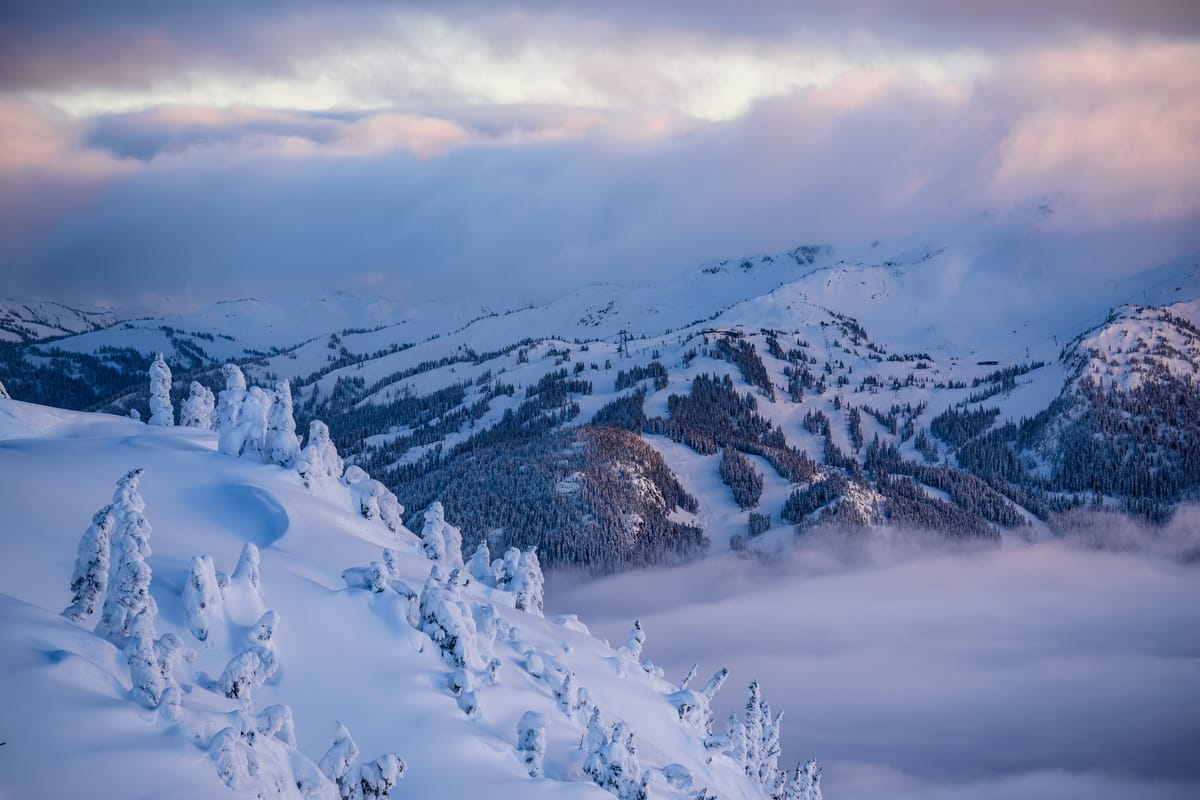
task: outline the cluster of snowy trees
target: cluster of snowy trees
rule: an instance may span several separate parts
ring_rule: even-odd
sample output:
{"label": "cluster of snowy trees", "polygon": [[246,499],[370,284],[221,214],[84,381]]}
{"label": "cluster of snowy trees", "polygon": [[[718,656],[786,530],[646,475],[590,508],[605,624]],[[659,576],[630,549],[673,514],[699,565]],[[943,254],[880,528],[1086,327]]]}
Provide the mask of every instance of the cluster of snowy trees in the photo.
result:
{"label": "cluster of snowy trees", "polygon": [[668,372],[659,360],[653,360],[644,365],[635,365],[628,370],[619,370],[616,377],[614,387],[617,391],[636,386],[643,380],[652,379],[655,392],[665,388],[669,382]]}
{"label": "cluster of snowy trees", "polygon": [[467,532],[469,550],[480,543],[483,531],[489,531],[487,544],[497,551],[535,547],[545,566],[576,566],[600,573],[636,566],[679,562],[701,555],[708,543],[701,530],[671,519],[673,509],[696,510],[696,500],[685,492],[659,453],[634,433],[611,427],[581,426],[514,440],[501,440],[455,452],[432,469],[395,481],[408,508],[421,509],[438,499]]}
{"label": "cluster of snowy trees", "polygon": [[711,351],[713,356],[730,362],[736,365],[747,383],[757,388],[771,401],[775,401],[775,390],[765,367],[753,343],[739,337],[724,335],[717,340]]}
{"label": "cluster of snowy trees", "polygon": [[757,505],[763,489],[763,475],[756,470],[748,459],[728,444],[722,451],[719,467],[719,472],[723,482],[730,487],[735,501],[741,510],[752,508]]}
{"label": "cluster of snowy trees", "polygon": [[[197,654],[174,633],[157,634],[158,607],[151,593],[152,572],[148,563],[151,529],[138,487],[144,470],[134,469],[118,480],[113,502],[100,509],[81,538],[70,585],[72,601],[62,614],[76,623],[89,624],[98,616],[95,631],[122,650],[130,674],[131,696],[170,724],[179,722],[183,713],[185,675],[182,662],[194,662]],[[403,760],[391,753],[369,762],[356,762],[358,751],[344,726],[318,768],[297,752],[292,713],[287,705],[274,705],[254,713],[253,691],[272,678],[279,667],[274,635],[279,623],[279,613],[269,609],[250,628],[243,648],[232,657],[217,679],[197,685],[238,701],[241,710],[230,715],[233,722],[214,733],[206,748],[221,780],[237,791],[261,785],[265,776],[277,786],[295,785],[304,798],[328,797],[332,788],[342,800],[384,800],[406,769]],[[231,626],[224,610],[232,595],[240,607],[261,606],[259,554],[255,544],[246,542],[232,576],[217,571],[210,555],[194,556],[180,598],[192,637],[204,645],[217,638],[228,644],[237,626]]]}

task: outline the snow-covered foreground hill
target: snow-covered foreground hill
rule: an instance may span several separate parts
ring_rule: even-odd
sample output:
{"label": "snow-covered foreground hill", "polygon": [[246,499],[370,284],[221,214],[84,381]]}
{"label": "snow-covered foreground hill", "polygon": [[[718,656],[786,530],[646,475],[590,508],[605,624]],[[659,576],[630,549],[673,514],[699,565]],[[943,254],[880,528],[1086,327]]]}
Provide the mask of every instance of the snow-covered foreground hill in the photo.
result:
{"label": "snow-covered foreground hill", "polygon": [[[539,574],[526,562],[457,564],[453,533],[432,514],[423,538],[358,515],[351,489],[336,480],[305,485],[296,471],[219,454],[216,434],[181,428],[155,428],[111,416],[62,411],[0,399],[0,503],[5,556],[0,565],[0,796],[12,798],[385,797],[390,782],[394,798],[599,798],[616,796],[761,798],[765,790],[745,765],[773,766],[771,754],[746,755],[757,743],[722,740],[724,718],[708,737],[703,673],[686,692],[635,656],[641,642],[618,650],[593,637],[574,616],[542,617]],[[103,580],[100,559],[75,561],[83,532],[86,543],[111,538],[110,582]],[[758,716],[734,732],[752,731],[769,748],[776,719],[757,704]],[[749,673],[735,673],[725,690],[742,709]],[[74,620],[59,614],[71,601],[75,567],[79,600]],[[89,582],[108,591],[87,616]],[[148,558],[139,548],[143,517],[150,527]],[[137,594],[149,566],[149,597]]]}

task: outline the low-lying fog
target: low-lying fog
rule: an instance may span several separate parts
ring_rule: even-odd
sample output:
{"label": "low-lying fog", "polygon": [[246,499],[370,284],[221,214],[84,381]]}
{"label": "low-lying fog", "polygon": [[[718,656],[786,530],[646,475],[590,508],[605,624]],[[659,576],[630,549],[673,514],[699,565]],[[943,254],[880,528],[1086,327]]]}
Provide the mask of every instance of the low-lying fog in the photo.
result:
{"label": "low-lying fog", "polygon": [[837,537],[817,538],[766,563],[725,554],[679,568],[640,571],[588,582],[552,576],[546,589],[550,613],[576,612],[596,632],[617,644],[637,617],[647,632],[645,654],[676,681],[697,661],[703,677],[724,664],[732,672],[714,707],[720,732],[730,711],[741,711],[746,683],[757,677],[774,709],[785,709],[783,767],[812,756],[823,762],[825,795],[832,800],[968,798],[1030,800],[1069,798],[1149,800],[1200,797],[1200,564],[1185,559],[1200,539],[1200,517],[1193,512],[1159,534],[1107,522],[1077,529],[1071,540],[1026,545],[1008,541],[999,549],[971,550],[929,546],[940,538],[905,533],[877,536],[868,547]]}

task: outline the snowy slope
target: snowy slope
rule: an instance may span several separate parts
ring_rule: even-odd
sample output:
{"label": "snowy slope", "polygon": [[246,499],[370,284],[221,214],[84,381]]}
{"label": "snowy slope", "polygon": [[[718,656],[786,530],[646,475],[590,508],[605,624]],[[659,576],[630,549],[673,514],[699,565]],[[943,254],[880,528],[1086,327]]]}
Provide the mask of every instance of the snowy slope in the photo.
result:
{"label": "snowy slope", "polygon": [[81,333],[108,327],[117,323],[120,317],[117,311],[109,309],[74,307],[60,303],[47,301],[21,302],[11,299],[0,300],[0,342],[29,342]]}
{"label": "snowy slope", "polygon": [[[488,684],[482,664],[471,664],[479,713],[469,718],[447,686],[453,672],[431,639],[411,624],[405,586],[420,593],[434,565],[421,552],[417,536],[353,514],[349,489],[337,483],[306,488],[295,471],[218,454],[215,434],[180,428],[153,428],[115,417],[61,411],[0,399],[0,499],[6,552],[16,555],[0,560],[0,727],[4,740],[0,795],[18,797],[221,797],[226,791],[218,771],[233,775],[237,796],[299,797],[298,778],[312,797],[333,796],[333,786],[314,772],[342,722],[354,737],[364,762],[395,752],[408,764],[396,797],[612,797],[583,774],[587,711],[559,711],[553,692],[571,672],[574,688],[585,687],[607,724],[623,720],[636,737],[637,753],[654,797],[691,798],[704,786],[721,798],[757,798],[763,794],[727,756],[704,747],[703,733],[681,722],[670,700],[675,684],[643,671],[637,661],[596,639],[573,617],[547,618],[513,608],[513,594],[473,582],[456,593],[482,619],[495,612],[501,635],[474,640],[499,659],[496,685]],[[76,544],[95,511],[111,501],[115,481],[135,466],[145,469],[139,487],[148,519],[158,634],[176,634],[194,654],[172,672],[183,691],[178,721],[132,698],[127,648],[57,614],[67,603]],[[244,650],[265,611],[276,611],[280,620],[270,641],[279,670],[253,693],[252,709],[226,697],[213,686],[232,658]],[[207,554],[228,578],[221,612],[204,642],[192,635],[183,599],[192,557]],[[516,748],[518,722],[526,711],[541,712],[547,721],[544,778],[530,778]],[[367,565],[383,560],[384,548],[394,549],[393,588],[377,593],[357,586]],[[287,730],[245,733],[277,718],[286,704],[294,721],[295,749],[285,742]],[[261,553],[259,587],[236,564],[248,542]],[[219,753],[233,739],[232,756]]]}

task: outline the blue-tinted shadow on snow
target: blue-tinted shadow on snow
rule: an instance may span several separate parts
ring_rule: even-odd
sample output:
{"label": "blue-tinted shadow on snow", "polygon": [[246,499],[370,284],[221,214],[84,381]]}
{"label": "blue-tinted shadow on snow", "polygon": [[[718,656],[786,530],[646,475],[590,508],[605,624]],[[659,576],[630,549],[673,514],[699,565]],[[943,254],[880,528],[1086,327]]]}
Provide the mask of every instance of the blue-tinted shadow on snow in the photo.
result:
{"label": "blue-tinted shadow on snow", "polygon": [[238,540],[252,542],[261,549],[268,547],[285,535],[289,525],[288,513],[270,494],[255,486],[233,483],[219,483],[187,489],[180,493],[184,502],[217,525],[226,529]]}

